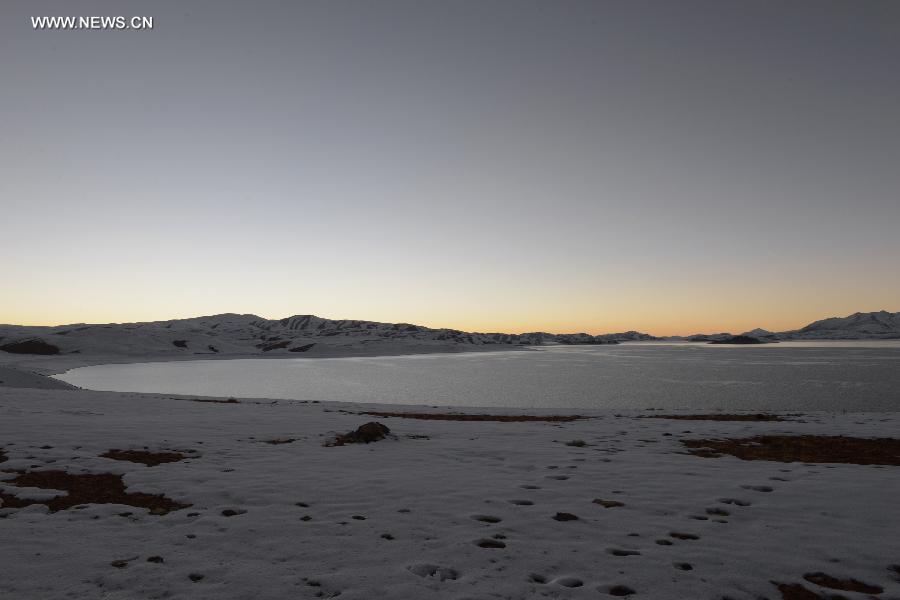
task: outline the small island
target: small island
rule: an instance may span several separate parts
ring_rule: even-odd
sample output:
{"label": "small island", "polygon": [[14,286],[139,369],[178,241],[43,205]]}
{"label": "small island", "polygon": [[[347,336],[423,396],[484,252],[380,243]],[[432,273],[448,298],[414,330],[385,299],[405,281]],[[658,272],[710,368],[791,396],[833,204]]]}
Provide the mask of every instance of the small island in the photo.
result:
{"label": "small island", "polygon": [[744,335],[735,335],[722,339],[709,341],[708,344],[733,344],[746,345],[757,344],[778,343],[772,340],[764,340],[755,337]]}

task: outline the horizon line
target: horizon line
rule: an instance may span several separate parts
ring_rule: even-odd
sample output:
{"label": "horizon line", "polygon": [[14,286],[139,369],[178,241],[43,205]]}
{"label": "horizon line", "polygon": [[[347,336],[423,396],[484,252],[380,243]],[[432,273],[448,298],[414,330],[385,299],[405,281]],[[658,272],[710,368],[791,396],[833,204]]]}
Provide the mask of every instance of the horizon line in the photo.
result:
{"label": "horizon line", "polygon": [[[50,328],[80,325],[98,326],[107,325],[121,325],[178,321],[207,318],[227,315],[244,316],[251,316],[270,321],[278,321],[295,317],[309,316],[332,321],[358,321],[389,324],[409,324],[436,330],[448,329],[467,333],[490,334],[498,333],[502,334],[519,335],[534,333],[547,333],[557,335],[571,335],[584,334],[596,336],[600,336],[632,332],[663,338],[668,337],[686,337],[694,335],[709,335],[723,333],[736,333],[724,328],[715,328],[708,331],[701,331],[685,334],[658,334],[636,328],[592,334],[585,331],[557,332],[537,329],[533,330],[510,331],[468,330],[456,327],[428,325],[406,321],[387,321],[371,319],[325,317],[311,313],[297,313],[284,317],[273,318],[260,315],[256,313],[226,311],[186,317],[175,317],[167,319],[139,320],[132,321],[84,322],[76,322],[49,324],[30,324],[0,323],[0,326],[27,327],[46,327]],[[895,314],[900,311],[891,311],[884,309],[869,311],[856,311],[847,315],[835,315],[816,318],[791,329],[773,330],[758,326],[747,330],[760,329],[774,333],[782,333],[796,331],[812,323],[833,318],[848,318],[858,314],[867,314],[880,313]]]}

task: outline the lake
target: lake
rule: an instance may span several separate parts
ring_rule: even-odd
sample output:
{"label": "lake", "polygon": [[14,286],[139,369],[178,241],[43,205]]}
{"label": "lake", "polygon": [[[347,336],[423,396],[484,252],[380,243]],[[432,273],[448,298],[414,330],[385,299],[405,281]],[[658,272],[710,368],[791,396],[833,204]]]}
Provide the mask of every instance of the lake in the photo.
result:
{"label": "lake", "polygon": [[85,389],[215,396],[479,407],[752,410],[900,411],[900,342],[870,342],[790,342],[759,346],[726,346],[680,343],[630,343],[606,346],[551,346],[512,351],[349,358],[272,358],[112,364],[78,368],[56,377]]}

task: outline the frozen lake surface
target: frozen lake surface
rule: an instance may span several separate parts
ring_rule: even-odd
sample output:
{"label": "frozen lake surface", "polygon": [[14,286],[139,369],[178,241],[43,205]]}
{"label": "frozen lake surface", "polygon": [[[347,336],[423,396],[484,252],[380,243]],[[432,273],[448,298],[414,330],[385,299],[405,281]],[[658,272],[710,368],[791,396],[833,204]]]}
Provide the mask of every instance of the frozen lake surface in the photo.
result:
{"label": "frozen lake surface", "polygon": [[129,392],[155,392],[194,395],[459,406],[542,408],[636,408],[641,409],[887,411],[900,411],[900,342],[789,342],[762,346],[726,346],[668,343],[633,343],[610,346],[554,346],[515,351],[352,358],[291,358],[212,360],[101,365],[74,369],[57,378],[87,389]]}

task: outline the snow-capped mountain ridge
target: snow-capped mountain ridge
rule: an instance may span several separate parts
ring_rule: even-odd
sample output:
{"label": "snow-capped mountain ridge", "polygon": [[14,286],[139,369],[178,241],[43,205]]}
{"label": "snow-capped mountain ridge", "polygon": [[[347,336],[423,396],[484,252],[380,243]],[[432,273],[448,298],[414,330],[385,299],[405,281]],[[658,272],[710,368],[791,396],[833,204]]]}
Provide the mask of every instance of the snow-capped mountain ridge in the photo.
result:
{"label": "snow-capped mountain ridge", "polygon": [[900,338],[900,312],[893,313],[884,310],[875,312],[864,313],[858,312],[846,317],[833,317],[816,321],[796,331],[785,332],[781,335],[789,335],[794,339],[826,339],[834,337],[845,339],[855,336],[862,336],[876,338]]}
{"label": "snow-capped mountain ridge", "polygon": [[[334,320],[306,314],[272,320],[251,314],[224,313],[216,315],[164,321],[111,324],[78,324],[52,327],[0,325],[0,349],[12,353],[69,353],[131,355],[183,355],[187,354],[242,355],[290,352],[324,356],[355,353],[452,351],[488,346],[504,347],[549,344],[613,344],[622,341],[639,341],[662,339],[635,331],[611,334],[593,335],[585,333],[563,334],[536,332],[519,334],[468,332],[446,328],[433,328],[407,323],[391,323],[346,319]],[[742,336],[754,337],[764,341],[834,339],[900,339],[900,313],[879,311],[819,320],[797,330],[775,333],[760,329],[745,332]],[[728,338],[731,333],[689,336],[690,341],[720,341]]]}

